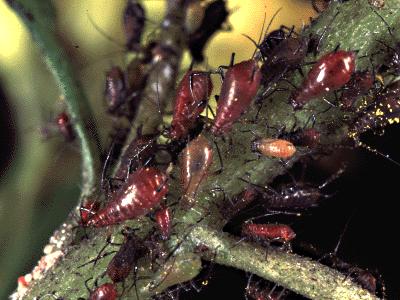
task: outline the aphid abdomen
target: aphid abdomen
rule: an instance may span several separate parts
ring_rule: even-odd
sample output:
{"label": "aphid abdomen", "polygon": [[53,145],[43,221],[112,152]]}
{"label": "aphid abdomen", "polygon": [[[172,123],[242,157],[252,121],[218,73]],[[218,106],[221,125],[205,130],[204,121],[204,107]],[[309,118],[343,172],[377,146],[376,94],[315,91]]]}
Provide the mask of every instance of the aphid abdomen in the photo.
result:
{"label": "aphid abdomen", "polygon": [[226,73],[221,89],[220,97],[218,102],[216,118],[210,132],[216,135],[221,135],[230,131],[233,125],[248,108],[257,92],[259,87],[262,76],[256,60],[253,59],[241,62],[230,67]]}
{"label": "aphid abdomen", "polygon": [[114,284],[110,283],[105,283],[98,287],[93,291],[90,293],[89,300],[116,300],[118,296],[116,288]]}
{"label": "aphid abdomen", "polygon": [[181,81],[178,87],[178,91],[176,97],[173,117],[170,134],[171,138],[175,139],[179,139],[185,136],[195,123],[200,114],[204,109],[211,94],[213,86],[209,73],[196,71],[188,71]]}
{"label": "aphid abdomen", "polygon": [[163,198],[168,193],[167,176],[162,172],[155,168],[147,167],[138,170],[130,175],[126,184],[117,192],[113,196],[110,202],[87,222],[88,226],[100,227],[112,225],[147,214],[151,209],[158,205]]}

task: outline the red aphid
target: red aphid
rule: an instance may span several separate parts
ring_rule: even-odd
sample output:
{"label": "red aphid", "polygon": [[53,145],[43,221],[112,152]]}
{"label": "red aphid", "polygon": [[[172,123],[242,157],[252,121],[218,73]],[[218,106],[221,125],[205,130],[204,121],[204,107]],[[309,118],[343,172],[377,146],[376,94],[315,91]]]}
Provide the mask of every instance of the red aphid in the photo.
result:
{"label": "red aphid", "polygon": [[115,285],[111,283],[105,283],[98,287],[93,291],[90,293],[89,300],[116,300],[118,295],[117,292]]}
{"label": "red aphid", "polygon": [[115,193],[112,196],[111,201],[95,215],[87,221],[87,226],[102,227],[112,225],[147,214],[152,209],[159,204],[168,191],[167,178],[166,174],[155,168],[148,167],[146,168],[141,168],[129,175],[127,182]]}
{"label": "red aphid", "polygon": [[170,212],[168,207],[166,207],[161,209],[156,212],[155,217],[157,224],[161,232],[161,237],[164,239],[168,239],[169,235],[170,235],[171,225],[171,217]]}
{"label": "red aphid", "polygon": [[275,240],[283,242],[289,242],[294,239],[296,235],[294,231],[287,225],[281,224],[255,224],[249,223],[243,225],[242,230],[242,234],[253,238],[258,239],[269,241]]}
{"label": "red aphid", "polygon": [[58,126],[59,131],[64,137],[66,142],[70,142],[74,140],[75,139],[75,135],[70,118],[66,112],[61,112],[56,118],[57,128]]}
{"label": "red aphid", "polygon": [[186,136],[188,132],[193,126],[200,114],[204,109],[211,94],[213,86],[209,73],[189,70],[185,75],[179,84],[176,96],[173,117],[171,125],[170,136],[173,139],[179,139]]}
{"label": "red aphid", "polygon": [[259,88],[262,75],[255,58],[250,60],[243,61],[230,67],[226,72],[224,80],[222,84],[221,91],[217,107],[217,112],[213,126],[211,129],[212,133],[216,135],[222,135],[230,131],[233,125],[248,108],[250,105]]}
{"label": "red aphid", "polygon": [[303,82],[300,88],[298,89],[291,95],[290,102],[294,109],[300,109],[308,102],[312,99],[320,97],[331,91],[343,87],[350,79],[355,70],[355,66],[356,52],[340,50],[338,51],[329,53],[321,57],[315,65],[312,68]]}
{"label": "red aphid", "polygon": [[90,200],[88,201],[80,207],[81,224],[85,226],[91,217],[92,216],[96,214],[100,207],[100,202]]}
{"label": "red aphid", "polygon": [[190,207],[194,204],[197,191],[202,181],[207,175],[213,160],[213,151],[211,146],[207,139],[200,134],[196,139],[191,141],[182,152],[180,159],[181,175],[181,179],[184,193],[182,198],[183,206],[186,207]]}

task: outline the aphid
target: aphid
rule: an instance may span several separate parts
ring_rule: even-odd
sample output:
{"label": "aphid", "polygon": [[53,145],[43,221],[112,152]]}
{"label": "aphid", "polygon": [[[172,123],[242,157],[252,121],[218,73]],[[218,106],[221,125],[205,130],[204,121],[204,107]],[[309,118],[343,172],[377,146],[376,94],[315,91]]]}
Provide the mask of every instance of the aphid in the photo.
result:
{"label": "aphid", "polygon": [[115,285],[111,283],[106,283],[101,285],[94,290],[90,292],[89,300],[116,300],[118,296],[118,294]]}
{"label": "aphid", "polygon": [[339,99],[339,104],[342,110],[350,110],[354,109],[354,105],[357,99],[361,96],[367,94],[369,90],[373,87],[374,81],[373,74],[367,70],[362,72],[355,72],[352,77],[350,81],[343,87],[342,93]]}
{"label": "aphid", "polygon": [[294,183],[282,185],[277,192],[270,188],[266,187],[263,197],[266,200],[265,207],[270,210],[281,210],[300,211],[317,206],[321,198],[328,198],[331,196],[322,193],[322,189],[340,176],[344,172],[344,168],[341,168],[323,183],[318,186],[316,186],[306,183]]}
{"label": "aphid", "polygon": [[136,266],[138,259],[142,257],[146,254],[147,250],[144,246],[142,240],[131,230],[123,231],[124,237],[124,242],[119,249],[112,259],[109,263],[107,267],[106,273],[114,283],[120,282],[124,281]]}
{"label": "aphid", "polygon": [[168,207],[166,207],[161,209],[156,212],[155,217],[157,224],[161,233],[161,236],[164,240],[168,238],[170,234],[171,228],[171,215],[170,211]]}
{"label": "aphid", "polygon": [[143,135],[140,128],[139,128],[135,139],[133,139],[126,149],[122,156],[120,160],[120,165],[115,174],[115,177],[122,180],[126,178],[130,172],[135,171],[140,167],[146,166],[148,162],[152,159],[157,149],[156,140],[156,135]]}
{"label": "aphid", "polygon": [[70,118],[66,112],[61,112],[56,118],[56,123],[59,131],[63,136],[66,142],[72,142],[75,138],[75,134]]}
{"label": "aphid", "polygon": [[320,142],[320,139],[321,133],[317,130],[313,128],[307,128],[303,129],[298,129],[294,131],[287,133],[286,133],[279,137],[282,138],[289,140],[292,143],[297,146],[304,147],[313,148],[317,147]]}
{"label": "aphid", "polygon": [[225,21],[229,13],[226,7],[226,2],[223,0],[217,0],[212,2],[205,8],[204,13],[201,24],[193,33],[189,34],[187,44],[188,42],[188,47],[194,60],[199,61],[203,61],[203,50],[205,45],[212,35],[221,29],[222,25]]}
{"label": "aphid", "polygon": [[167,175],[158,169],[150,167],[141,168],[129,175],[129,176],[126,182],[116,193],[112,194],[111,200],[96,214],[89,219],[86,226],[102,227],[117,224],[129,219],[133,219],[146,214],[159,203],[168,192]]}
{"label": "aphid", "polygon": [[320,97],[331,91],[343,87],[350,79],[355,70],[355,64],[356,54],[352,51],[339,50],[339,51],[329,53],[321,57],[318,61],[312,68],[303,82],[300,88],[296,89],[292,94],[290,98],[290,102],[294,109],[300,109],[308,102],[312,99]]}
{"label": "aphid", "polygon": [[128,51],[138,51],[140,48],[141,37],[143,32],[144,27],[146,18],[144,9],[142,5],[138,1],[134,0],[128,0],[127,4],[124,11],[123,18],[124,28],[126,40],[126,47]]}
{"label": "aphid", "polygon": [[257,139],[253,141],[251,147],[253,151],[256,151],[267,157],[274,157],[276,158],[287,159],[293,156],[296,151],[295,146],[289,141],[283,139],[279,139],[261,138],[262,139]]}
{"label": "aphid", "polygon": [[222,135],[228,133],[231,129],[233,125],[249,107],[253,98],[256,94],[260,85],[261,73],[255,58],[230,66],[225,74],[218,103],[216,116],[211,131],[215,135]]}
{"label": "aphid", "polygon": [[181,178],[182,185],[184,193],[182,197],[182,205],[185,207],[190,207],[194,204],[197,192],[200,185],[203,180],[207,175],[210,167],[213,161],[213,151],[211,146],[207,139],[204,136],[200,135],[195,139],[190,142],[183,151],[180,158]]}
{"label": "aphid", "polygon": [[242,227],[242,235],[261,240],[266,241],[278,241],[286,243],[294,239],[296,235],[294,231],[287,225],[281,224],[263,224],[245,223]]}
{"label": "aphid", "polygon": [[106,74],[106,82],[105,92],[107,103],[107,109],[110,114],[119,114],[119,108],[125,103],[127,95],[126,91],[125,76],[121,68],[117,66],[113,66]]}
{"label": "aphid", "polygon": [[179,139],[185,137],[196,121],[200,114],[204,109],[212,92],[213,86],[209,73],[189,70],[185,75],[179,84],[175,100],[175,104],[171,126],[169,134],[172,139]]}
{"label": "aphid", "polygon": [[400,75],[400,42],[397,42],[393,47],[388,45],[384,42],[378,40],[378,42],[379,42],[385,46],[388,53],[388,55],[385,59],[385,64],[381,65],[379,69],[379,73],[382,73],[389,72],[389,74],[392,74],[397,76]]}

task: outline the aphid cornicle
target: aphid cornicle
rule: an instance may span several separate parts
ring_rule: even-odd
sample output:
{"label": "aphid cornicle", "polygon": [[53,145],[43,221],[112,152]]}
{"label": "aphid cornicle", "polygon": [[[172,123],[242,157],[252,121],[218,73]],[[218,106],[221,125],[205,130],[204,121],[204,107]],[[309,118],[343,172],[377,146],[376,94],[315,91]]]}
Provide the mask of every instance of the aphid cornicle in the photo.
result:
{"label": "aphid cornicle", "polygon": [[109,263],[107,267],[106,273],[114,283],[120,282],[124,281],[136,266],[138,259],[142,257],[146,254],[147,250],[142,241],[134,232],[129,231],[127,232],[123,232],[125,238],[123,243],[118,251]]}
{"label": "aphid cornicle", "polygon": [[145,11],[142,5],[138,1],[134,0],[128,0],[127,4],[124,11],[123,18],[124,28],[126,40],[126,47],[128,51],[138,51],[140,48],[140,43],[145,23],[146,16],[145,15]]}
{"label": "aphid cornicle", "polygon": [[282,139],[261,138],[253,141],[251,147],[253,151],[256,151],[267,157],[272,157],[284,159],[287,159],[293,156],[296,151],[296,148],[290,141]]}
{"label": "aphid cornicle", "polygon": [[166,240],[169,236],[171,231],[171,215],[170,211],[168,207],[166,207],[159,210],[155,213],[155,218],[161,234],[162,239]]}
{"label": "aphid cornicle", "polygon": [[220,95],[217,106],[217,113],[211,131],[214,135],[222,135],[228,133],[231,129],[233,125],[249,107],[260,86],[261,74],[257,61],[254,59],[249,59],[251,60],[244,61],[229,67],[225,75],[222,85]]}
{"label": "aphid cornicle", "polygon": [[192,140],[186,147],[181,154],[180,160],[181,176],[181,180],[183,189],[182,206],[186,207],[190,207],[194,204],[198,188],[203,180],[207,175],[209,169],[213,161],[213,150],[208,140],[200,134],[196,139]]}
{"label": "aphid cornicle", "polygon": [[56,121],[59,132],[62,134],[66,142],[72,142],[75,138],[75,133],[73,129],[71,121],[67,113],[66,112],[62,112],[56,117]]}
{"label": "aphid cornicle", "polygon": [[90,293],[89,300],[116,300],[118,296],[118,294],[115,285],[111,283],[106,283],[101,285],[94,290]]}
{"label": "aphid cornicle", "polygon": [[189,70],[182,79],[179,84],[175,100],[175,104],[173,113],[173,117],[169,134],[172,139],[179,139],[186,136],[188,132],[194,125],[201,112],[203,111],[212,92],[213,86],[209,73]]}
{"label": "aphid cornicle", "polygon": [[292,94],[289,101],[293,108],[297,110],[301,108],[312,99],[320,97],[331,91],[343,87],[350,79],[355,70],[355,66],[356,52],[340,50],[338,51],[329,53],[321,57],[315,65],[312,68],[303,82],[300,88],[296,89]]}
{"label": "aphid cornicle", "polygon": [[341,109],[346,110],[350,110],[354,109],[354,105],[357,99],[361,96],[367,94],[369,90],[373,87],[374,81],[373,74],[367,70],[362,72],[355,72],[352,77],[350,81],[343,87],[342,93],[339,99],[339,104]]}
{"label": "aphid cornicle", "polygon": [[227,17],[229,13],[226,7],[226,2],[223,0],[217,0],[212,2],[206,7],[202,16],[202,22],[194,32],[188,35],[188,47],[194,60],[199,61],[203,61],[203,50],[205,45],[210,38],[213,34],[220,30]]}
{"label": "aphid cornicle", "polygon": [[278,241],[287,243],[294,239],[296,235],[294,231],[287,225],[283,224],[263,224],[245,223],[242,227],[242,234],[249,237],[266,241]]}
{"label": "aphid cornicle", "polygon": [[117,113],[118,109],[125,103],[126,97],[126,90],[125,77],[123,72],[119,66],[113,66],[106,74],[106,82],[105,92],[107,103],[107,108],[108,112],[112,114]]}
{"label": "aphid cornicle", "polygon": [[152,167],[143,167],[128,176],[127,181],[116,193],[112,194],[111,200],[107,203],[105,207],[100,210],[87,221],[87,226],[102,227],[112,225],[147,214],[152,209],[159,204],[168,191],[167,176],[164,172]]}

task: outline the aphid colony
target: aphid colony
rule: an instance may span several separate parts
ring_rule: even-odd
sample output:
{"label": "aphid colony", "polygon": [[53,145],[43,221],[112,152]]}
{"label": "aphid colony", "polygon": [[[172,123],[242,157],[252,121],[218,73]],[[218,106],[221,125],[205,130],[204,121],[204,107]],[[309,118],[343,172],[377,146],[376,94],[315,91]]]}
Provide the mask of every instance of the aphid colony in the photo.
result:
{"label": "aphid colony", "polygon": [[[269,87],[287,79],[289,71],[300,70],[306,56],[312,53],[321,55],[305,76],[300,86],[292,90],[287,100],[288,111],[293,114],[333,92],[340,92],[336,107],[347,112],[356,112],[357,116],[348,123],[350,137],[359,143],[359,135],[366,131],[399,122],[400,104],[400,81],[394,82],[379,90],[374,89],[375,81],[375,70],[356,71],[357,52],[336,49],[327,53],[318,53],[321,37],[314,36],[302,37],[294,32],[294,28],[281,27],[267,35],[257,47],[260,51],[250,59],[234,64],[234,54],[225,72],[222,67],[212,71],[188,70],[176,86],[171,125],[158,134],[142,134],[140,130],[119,158],[120,163],[115,170],[113,178],[108,178],[106,159],[101,186],[107,188],[107,202],[88,199],[80,206],[80,224],[84,227],[107,227],[148,215],[154,219],[154,233],[152,237],[140,238],[131,230],[124,231],[124,241],[109,263],[104,275],[108,276],[113,283],[104,283],[89,290],[89,300],[107,299],[112,300],[119,296],[116,284],[124,281],[135,269],[139,259],[149,254],[154,244],[168,240],[173,232],[174,208],[163,201],[168,195],[171,176],[168,166],[177,157],[180,170],[181,195],[177,205],[185,211],[194,207],[203,182],[218,172],[212,173],[213,163],[217,156],[221,159],[216,141],[224,140],[230,133],[243,114],[248,111],[261,85]],[[126,39],[125,50],[136,52],[136,56],[124,71],[115,65],[106,73],[105,92],[107,111],[113,118],[126,118],[133,121],[147,80],[148,72],[156,61],[163,59],[166,50],[153,40],[142,49],[141,37],[146,19],[143,7],[137,1],[128,1],[123,17]],[[247,189],[235,197],[230,204],[222,208],[224,217],[228,220],[239,213],[256,199],[261,200],[267,213],[300,213],[318,205],[321,199],[330,197],[321,191],[342,173],[342,169],[318,186],[303,182],[281,185],[277,190],[264,186],[257,185],[243,179],[248,185]],[[247,146],[265,159],[289,160],[302,148],[313,150],[319,148],[321,133],[315,127],[303,127],[280,132],[274,136],[258,136]],[[217,0],[212,2],[204,9],[195,6],[196,1],[187,1],[187,12],[200,11],[204,17],[200,23],[187,19],[187,45],[195,61],[203,61],[203,48],[210,37],[221,28],[228,14],[225,1]],[[289,225],[277,223],[252,223],[253,218],[241,225],[241,236],[267,246],[278,244],[285,249],[290,249],[290,243],[296,238],[296,233]],[[211,74],[219,73],[223,79],[214,119],[210,120],[200,116],[207,107],[213,88]],[[249,281],[246,294],[255,299],[279,299],[287,293],[284,289],[278,291]],[[75,135],[68,115],[63,112],[57,118],[57,126],[67,142],[73,140]],[[375,97],[373,102],[360,111],[356,104],[359,98],[372,93]],[[398,72],[398,48],[397,44],[386,70]],[[169,161],[163,164],[158,161],[158,155],[164,151],[168,153]],[[205,122],[203,133],[196,133],[201,121]],[[168,141],[159,145],[158,140],[161,135]],[[100,253],[93,263],[107,255]],[[125,137],[117,143],[123,144]],[[369,277],[364,280],[374,281]]]}

